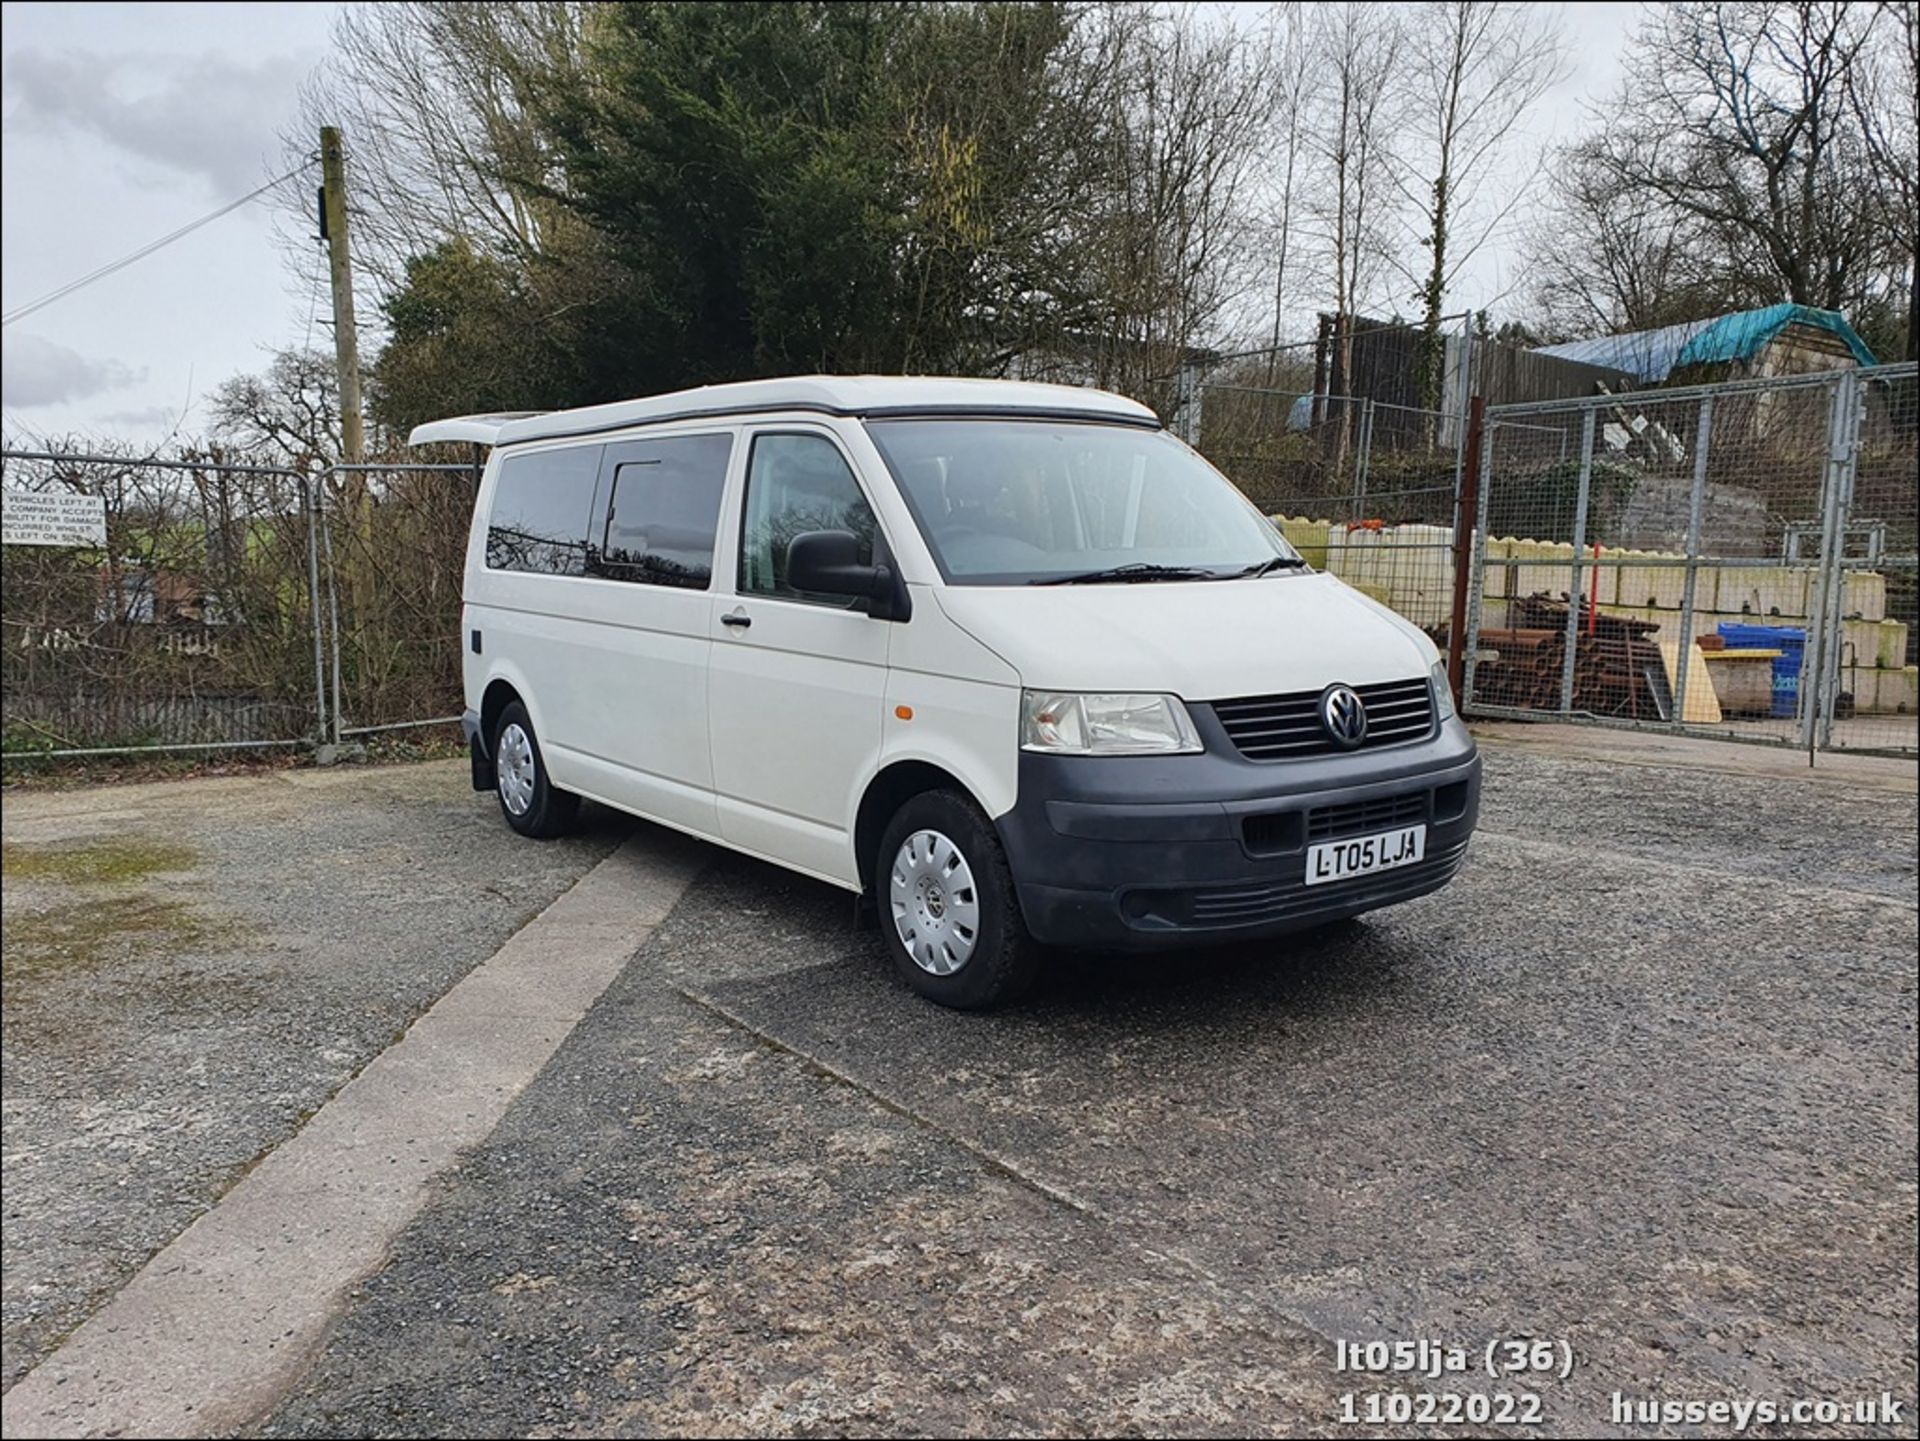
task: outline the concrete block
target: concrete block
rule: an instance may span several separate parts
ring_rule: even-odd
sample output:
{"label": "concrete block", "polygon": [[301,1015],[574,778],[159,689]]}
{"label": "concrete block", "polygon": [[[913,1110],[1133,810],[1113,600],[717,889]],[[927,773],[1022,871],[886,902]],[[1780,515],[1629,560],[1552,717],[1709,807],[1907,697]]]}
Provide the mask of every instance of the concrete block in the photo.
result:
{"label": "concrete block", "polygon": [[1275,516],[1271,518],[1291,545],[1316,569],[1327,569],[1327,544],[1330,527],[1329,522],[1300,517]]}
{"label": "concrete block", "polygon": [[1539,593],[1561,598],[1568,593],[1572,584],[1572,544],[1521,540],[1515,542],[1512,553],[1515,557],[1538,563],[1514,566],[1513,596],[1521,598]]}
{"label": "concrete block", "polygon": [[1808,616],[1811,573],[1804,567],[1742,567],[1723,568],[1718,576],[1716,609],[1736,619],[1755,624],[1790,624]]}
{"label": "concrete block", "polygon": [[1694,652],[1704,655],[1708,674],[1712,677],[1716,694],[1723,712],[1729,715],[1765,717],[1771,715],[1773,659],[1781,653],[1775,651],[1753,650],[1744,651]]}
{"label": "concrete block", "polygon": [[1510,537],[1488,538],[1485,545],[1485,560],[1482,592],[1485,597],[1499,599],[1508,598],[1513,568],[1503,563],[1512,556],[1516,542]]}
{"label": "concrete block", "polygon": [[1583,570],[1581,584],[1583,595],[1603,607],[1616,604],[1618,600],[1618,583],[1621,565],[1613,559],[1614,553],[1603,548],[1596,563],[1590,547],[1587,554],[1587,568]]}
{"label": "concrete block", "polygon": [[1876,637],[1872,653],[1874,662],[1879,667],[1889,669],[1906,669],[1909,627],[1906,623],[1895,620],[1882,620],[1876,623],[1861,623],[1875,625]]}
{"label": "concrete block", "polygon": [[1910,714],[1920,711],[1920,668],[1908,667],[1889,669],[1861,666],[1848,666],[1841,669],[1841,688],[1854,696],[1856,711],[1861,714]]}
{"label": "concrete block", "polygon": [[1885,620],[1886,606],[1886,578],[1877,572],[1848,572],[1844,579],[1845,590],[1842,605],[1842,616],[1870,621]]}

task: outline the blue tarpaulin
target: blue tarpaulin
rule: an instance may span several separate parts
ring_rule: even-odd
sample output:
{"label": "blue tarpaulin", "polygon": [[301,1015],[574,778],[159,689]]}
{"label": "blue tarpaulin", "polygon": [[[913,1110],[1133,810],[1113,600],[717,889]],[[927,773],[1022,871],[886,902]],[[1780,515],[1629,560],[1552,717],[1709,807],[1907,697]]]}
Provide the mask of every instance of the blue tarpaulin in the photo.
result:
{"label": "blue tarpaulin", "polygon": [[1874,365],[1875,356],[1839,312],[1789,304],[1777,305],[1657,329],[1603,337],[1540,348],[1538,353],[1628,372],[1648,384],[1662,382],[1675,370],[1694,365],[1750,360],[1790,324],[1827,330],[1842,339],[1860,365]]}

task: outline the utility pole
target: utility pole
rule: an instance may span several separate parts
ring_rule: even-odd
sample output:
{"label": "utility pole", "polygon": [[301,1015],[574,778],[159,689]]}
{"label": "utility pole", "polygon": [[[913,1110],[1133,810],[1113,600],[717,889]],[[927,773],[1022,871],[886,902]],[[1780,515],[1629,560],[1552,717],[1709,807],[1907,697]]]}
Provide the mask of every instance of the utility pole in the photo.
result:
{"label": "utility pole", "polygon": [[364,462],[364,441],[356,330],[354,318],[343,143],[339,127],[325,126],[320,130],[323,176],[321,231],[328,244],[344,462],[357,465]]}

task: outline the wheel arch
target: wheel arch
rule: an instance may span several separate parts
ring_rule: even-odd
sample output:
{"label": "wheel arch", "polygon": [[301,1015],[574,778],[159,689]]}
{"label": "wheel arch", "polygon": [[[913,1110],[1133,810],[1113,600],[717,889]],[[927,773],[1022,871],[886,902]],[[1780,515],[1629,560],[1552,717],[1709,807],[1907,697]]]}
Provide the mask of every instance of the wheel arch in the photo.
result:
{"label": "wheel arch", "polygon": [[482,692],[480,708],[480,736],[490,758],[493,746],[493,738],[502,712],[515,700],[525,707],[537,733],[543,733],[544,729],[526,690],[517,677],[497,672],[488,681]]}
{"label": "wheel arch", "polygon": [[883,831],[900,807],[917,794],[946,789],[962,793],[986,814],[976,791],[961,778],[935,762],[916,758],[896,759],[879,770],[866,785],[856,812],[853,839],[861,896],[872,898],[877,860],[875,852]]}

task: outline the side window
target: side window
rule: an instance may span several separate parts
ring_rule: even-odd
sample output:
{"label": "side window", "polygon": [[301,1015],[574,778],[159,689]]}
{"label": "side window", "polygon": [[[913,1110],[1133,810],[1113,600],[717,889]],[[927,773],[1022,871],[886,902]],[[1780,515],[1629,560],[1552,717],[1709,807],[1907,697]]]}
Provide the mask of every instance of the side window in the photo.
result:
{"label": "side window", "polygon": [[710,586],[718,520],[732,440],[730,435],[703,435],[624,443],[608,448],[608,502],[593,571],[612,579],[697,589]]}
{"label": "side window", "polygon": [[834,529],[850,531],[860,540],[860,563],[872,564],[877,527],[875,518],[840,450],[822,435],[794,433],[758,435],[753,442],[745,492],[738,590],[742,593],[796,598],[844,608],[856,603],[853,598],[797,591],[787,583],[787,548],[794,536],[808,531]]}
{"label": "side window", "polygon": [[486,564],[489,569],[580,577],[587,571],[588,525],[603,446],[564,447],[501,457],[488,520]]}

